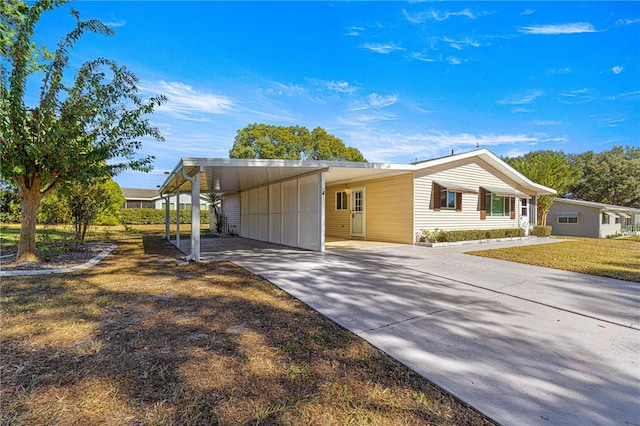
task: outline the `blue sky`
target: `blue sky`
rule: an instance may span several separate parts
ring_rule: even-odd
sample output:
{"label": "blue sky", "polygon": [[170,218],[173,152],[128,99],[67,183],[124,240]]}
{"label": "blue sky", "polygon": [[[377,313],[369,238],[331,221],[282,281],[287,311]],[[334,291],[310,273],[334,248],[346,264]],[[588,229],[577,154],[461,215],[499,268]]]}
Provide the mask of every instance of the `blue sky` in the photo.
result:
{"label": "blue sky", "polygon": [[68,10],[75,7],[84,19],[100,19],[116,31],[116,37],[90,36],[83,38],[70,55],[71,66],[77,69],[83,61],[101,56],[116,60],[137,74],[144,95],[165,94],[170,100],[150,117],[166,137],[166,142],[146,141],[141,152],[156,156],[155,170],[148,174],[126,172],[115,179],[123,187],[154,188],[165,180],[164,172],[173,169],[181,157],[227,157],[237,131],[251,123],[321,127],[361,150],[369,161],[406,163],[474,149],[477,144],[499,155],[517,156],[533,150],[554,149],[572,153],[607,150],[616,145],[640,145],[640,2],[162,2],[79,2],[64,6],[44,16],[36,31],[40,41],[51,47],[75,24]]}

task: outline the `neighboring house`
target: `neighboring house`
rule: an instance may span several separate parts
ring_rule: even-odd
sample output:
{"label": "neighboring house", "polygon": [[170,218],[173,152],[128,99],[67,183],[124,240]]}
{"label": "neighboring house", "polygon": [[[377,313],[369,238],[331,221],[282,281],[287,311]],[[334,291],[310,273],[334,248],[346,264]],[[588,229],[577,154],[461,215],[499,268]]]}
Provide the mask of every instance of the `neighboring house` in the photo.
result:
{"label": "neighboring house", "polygon": [[612,235],[631,234],[640,234],[640,209],[586,201],[560,198],[556,198],[549,211],[547,224],[551,226],[553,235],[579,236],[597,238],[605,238]]}
{"label": "neighboring house", "polygon": [[[361,239],[412,244],[418,241],[423,229],[463,230],[468,229],[524,228],[527,233],[536,220],[536,196],[555,194],[554,190],[532,182],[489,151],[482,149],[461,154],[410,164],[363,163],[314,161],[183,158],[166,180],[160,191],[166,194],[189,190],[196,197],[200,190],[222,192],[222,210],[229,224],[243,237],[313,250],[323,251],[325,238]],[[193,229],[191,235],[199,234],[199,229]]]}
{"label": "neighboring house", "polygon": [[[125,202],[122,208],[137,208],[160,209],[164,209],[167,201],[166,198],[161,196],[158,190],[133,188],[121,188],[122,193],[125,198]],[[180,193],[180,210],[191,210],[191,194],[187,193]],[[200,210],[208,210],[209,200],[208,195],[200,195]],[[176,210],[176,196],[172,195],[169,200],[170,206],[170,210]]]}

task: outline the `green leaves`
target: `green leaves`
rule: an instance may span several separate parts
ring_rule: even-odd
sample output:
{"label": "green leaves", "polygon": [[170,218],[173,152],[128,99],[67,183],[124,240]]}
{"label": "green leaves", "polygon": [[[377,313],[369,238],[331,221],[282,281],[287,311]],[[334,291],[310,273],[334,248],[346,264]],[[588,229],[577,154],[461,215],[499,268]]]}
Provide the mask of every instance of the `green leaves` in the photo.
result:
{"label": "green leaves", "polygon": [[[569,162],[569,157],[561,151],[542,150],[528,153],[520,157],[512,158],[504,158],[506,162],[528,178],[533,181],[556,190],[559,194],[563,194],[569,186],[577,181],[580,175],[580,170]],[[538,209],[538,222],[543,225],[546,223],[546,216],[556,196],[547,195],[538,197],[537,207]]]}
{"label": "green leaves", "polygon": [[253,123],[238,131],[234,144],[230,152],[230,158],[284,159],[289,160],[314,160],[353,161],[362,162],[366,161],[358,149],[351,147],[346,147],[340,139],[327,133],[323,128],[317,127],[311,133],[305,127],[297,126],[287,127]]}
{"label": "green leaves", "polygon": [[[54,53],[39,47],[32,41],[35,25],[43,12],[61,4],[65,0],[41,0],[30,6],[18,0],[5,0],[0,6],[2,35],[0,39],[3,57],[0,81],[0,137],[2,141],[0,178],[15,181],[19,187],[24,208],[23,220],[29,221],[31,229],[24,238],[35,239],[35,212],[42,197],[61,184],[87,184],[127,169],[150,170],[153,157],[136,155],[142,146],[142,139],[146,137],[163,140],[162,135],[145,117],[166,100],[162,95],[146,100],[138,96],[137,78],[132,72],[111,60],[100,58],[87,62],[80,67],[70,87],[65,86],[65,74],[71,71],[68,67],[68,53],[86,32],[108,35],[114,34],[113,30],[97,20],[82,21],[78,12],[71,10],[77,26],[61,39]],[[44,74],[37,106],[25,105],[24,95],[29,78],[36,69]],[[7,64],[11,67],[8,73],[3,64]],[[19,248],[19,260],[23,254]]]}
{"label": "green leaves", "polygon": [[596,154],[591,151],[571,156],[571,161],[581,172],[581,178],[569,187],[568,194],[571,198],[581,199],[587,201],[599,202],[630,207],[640,208],[640,148],[629,146],[616,146],[607,151]]}

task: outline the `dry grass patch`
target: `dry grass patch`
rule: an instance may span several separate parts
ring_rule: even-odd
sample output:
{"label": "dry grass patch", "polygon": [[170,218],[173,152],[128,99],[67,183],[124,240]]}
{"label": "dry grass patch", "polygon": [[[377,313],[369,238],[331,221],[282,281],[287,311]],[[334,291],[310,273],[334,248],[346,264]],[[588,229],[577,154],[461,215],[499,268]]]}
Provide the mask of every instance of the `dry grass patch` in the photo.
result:
{"label": "dry grass patch", "polygon": [[468,252],[473,255],[500,259],[522,263],[625,280],[629,281],[640,282],[640,239],[631,238],[615,239],[605,239],[565,237],[567,241],[555,243]]}
{"label": "dry grass patch", "polygon": [[318,425],[351,424],[407,425],[414,424],[483,425],[493,422],[391,358],[267,282],[230,263],[178,265],[175,249],[159,238],[142,234],[120,238],[118,249],[95,268],[65,275],[3,278],[1,283],[2,333],[0,338],[2,378],[0,423],[16,425],[75,424],[137,424],[160,425],[183,424],[305,424]]}

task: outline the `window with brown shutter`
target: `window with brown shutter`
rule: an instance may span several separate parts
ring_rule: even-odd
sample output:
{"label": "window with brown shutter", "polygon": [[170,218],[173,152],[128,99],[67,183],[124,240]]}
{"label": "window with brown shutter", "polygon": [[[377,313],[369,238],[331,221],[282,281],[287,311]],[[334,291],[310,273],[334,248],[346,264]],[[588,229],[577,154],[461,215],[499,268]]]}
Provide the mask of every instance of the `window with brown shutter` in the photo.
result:
{"label": "window with brown shutter", "polygon": [[516,218],[515,205],[515,197],[511,197],[510,199],[511,207],[510,215],[510,219],[514,219]]}
{"label": "window with brown shutter", "polygon": [[455,200],[456,206],[456,211],[458,212],[462,211],[462,194],[461,192],[457,192],[455,196],[456,198],[456,202]]}
{"label": "window with brown shutter", "polygon": [[433,207],[435,211],[439,211],[441,210],[440,191],[441,193],[440,185],[434,182],[433,183],[433,188],[432,192],[433,196]]}
{"label": "window with brown shutter", "polygon": [[480,201],[480,219],[485,221],[486,217],[486,191],[484,188],[480,187],[479,195]]}

